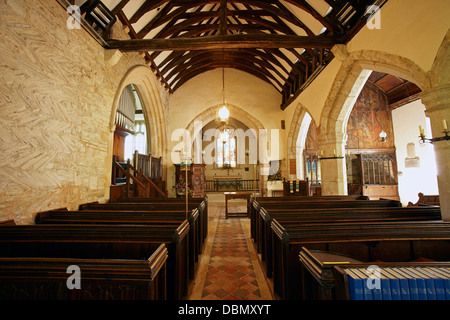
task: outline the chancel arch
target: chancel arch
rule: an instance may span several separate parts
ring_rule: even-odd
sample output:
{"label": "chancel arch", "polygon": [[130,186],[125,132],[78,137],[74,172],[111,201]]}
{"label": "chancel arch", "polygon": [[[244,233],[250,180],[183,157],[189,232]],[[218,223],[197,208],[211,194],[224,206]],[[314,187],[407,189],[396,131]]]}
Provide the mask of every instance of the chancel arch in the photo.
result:
{"label": "chancel arch", "polygon": [[[237,160],[242,163],[239,168],[234,170],[236,174],[247,178],[243,180],[252,180],[256,177],[261,177],[259,186],[264,191],[267,187],[267,176],[260,170],[269,167],[269,162],[265,163],[260,161],[261,152],[260,147],[260,138],[262,133],[266,132],[263,124],[258,119],[248,112],[241,108],[229,103],[227,105],[230,116],[230,124],[234,123],[233,128],[238,129],[236,133],[239,140],[242,137],[245,144],[237,143]],[[221,130],[221,126],[216,122],[218,108],[217,105],[211,107],[197,115],[186,127],[186,133],[191,141],[191,155],[193,163],[201,164],[205,162],[203,158],[204,153],[210,151],[206,145],[210,145],[211,141],[203,141],[205,132],[209,129]],[[269,159],[271,155],[271,147],[278,147],[278,143],[272,143],[270,129],[267,133],[267,147]],[[230,170],[222,170],[224,174],[229,175],[233,173],[231,167]],[[216,167],[214,171],[211,168],[212,175],[219,175]],[[172,155],[175,159],[177,157],[172,151]],[[249,145],[250,140],[256,142]]]}

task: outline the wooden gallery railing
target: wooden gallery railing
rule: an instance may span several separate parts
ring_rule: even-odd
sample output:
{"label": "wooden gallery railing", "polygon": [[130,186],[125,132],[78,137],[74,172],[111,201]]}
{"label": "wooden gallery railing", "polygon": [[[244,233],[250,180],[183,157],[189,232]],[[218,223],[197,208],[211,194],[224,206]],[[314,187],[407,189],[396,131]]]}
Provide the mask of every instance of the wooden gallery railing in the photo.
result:
{"label": "wooden gallery railing", "polygon": [[[167,197],[162,188],[161,174],[159,178],[154,178],[160,180],[155,183],[152,178],[145,175],[142,170],[136,168],[136,166],[131,164],[130,160],[127,160],[126,165],[118,161],[117,156],[113,156],[112,184],[116,185],[118,181],[124,183],[124,189],[122,195],[127,198],[132,197]],[[159,159],[159,168],[161,167],[161,159]],[[160,169],[156,170],[161,173]],[[138,160],[136,164],[140,164]]]}

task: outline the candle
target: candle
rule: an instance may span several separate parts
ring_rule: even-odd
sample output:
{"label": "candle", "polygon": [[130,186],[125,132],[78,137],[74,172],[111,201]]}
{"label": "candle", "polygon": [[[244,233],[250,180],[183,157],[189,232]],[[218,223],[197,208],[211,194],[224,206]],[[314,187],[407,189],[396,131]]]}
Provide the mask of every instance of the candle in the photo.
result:
{"label": "candle", "polygon": [[333,155],[336,156],[336,150],[334,148]]}
{"label": "candle", "polygon": [[447,123],[445,119],[442,120],[443,124],[444,131],[447,131]]}
{"label": "candle", "polygon": [[424,133],[424,131],[422,127],[420,125],[419,127],[420,135],[423,135]]}

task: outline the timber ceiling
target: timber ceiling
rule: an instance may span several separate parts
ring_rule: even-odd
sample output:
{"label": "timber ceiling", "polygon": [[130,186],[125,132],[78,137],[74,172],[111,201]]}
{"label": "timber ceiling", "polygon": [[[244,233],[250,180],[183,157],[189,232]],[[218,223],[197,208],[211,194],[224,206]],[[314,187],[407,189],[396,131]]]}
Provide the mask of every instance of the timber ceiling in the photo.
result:
{"label": "timber ceiling", "polygon": [[419,98],[418,94],[422,91],[416,84],[393,75],[379,72],[373,71],[369,77],[368,81],[374,84],[379,88],[386,94],[390,108],[394,109],[404,104],[415,100]]}
{"label": "timber ceiling", "polygon": [[[374,4],[380,7],[388,0],[354,0],[350,1],[334,0],[159,0],[103,0],[104,4],[121,22],[129,27],[130,40],[114,40],[104,36],[108,48],[124,51],[135,51],[144,53],[149,65],[162,83],[170,92],[174,92],[187,81],[204,72],[217,68],[234,68],[248,73],[272,85],[282,96],[282,109],[286,108],[333,58],[331,48],[336,44],[348,42],[366,22],[370,16],[367,12],[367,8]],[[80,7],[85,10],[97,1],[88,0]]]}

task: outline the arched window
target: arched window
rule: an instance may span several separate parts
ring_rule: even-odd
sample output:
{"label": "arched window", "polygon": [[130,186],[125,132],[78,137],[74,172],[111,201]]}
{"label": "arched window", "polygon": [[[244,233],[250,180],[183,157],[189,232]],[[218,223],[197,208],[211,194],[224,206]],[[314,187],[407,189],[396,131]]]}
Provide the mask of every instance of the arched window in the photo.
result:
{"label": "arched window", "polygon": [[218,168],[236,168],[237,164],[236,145],[236,138],[234,135],[234,129],[225,129],[220,132],[217,138],[217,143],[216,147],[217,153],[217,159],[216,163]]}

